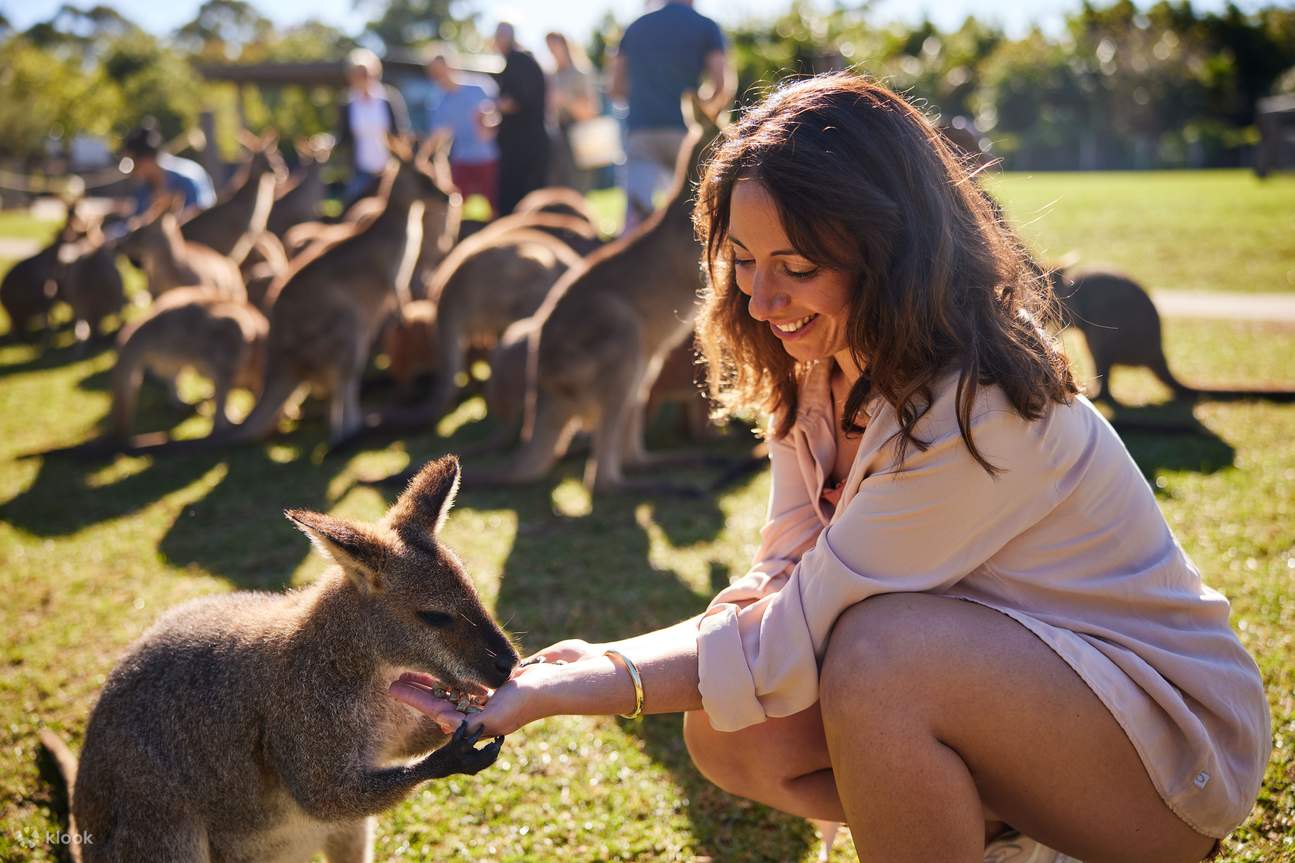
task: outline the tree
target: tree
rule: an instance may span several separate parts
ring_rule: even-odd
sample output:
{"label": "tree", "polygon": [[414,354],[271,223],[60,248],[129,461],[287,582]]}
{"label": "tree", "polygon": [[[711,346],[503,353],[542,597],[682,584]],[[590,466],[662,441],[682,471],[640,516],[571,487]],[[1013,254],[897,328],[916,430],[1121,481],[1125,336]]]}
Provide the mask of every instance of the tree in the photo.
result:
{"label": "tree", "polygon": [[181,46],[191,52],[210,59],[241,59],[247,46],[264,41],[272,37],[274,30],[273,24],[245,0],[205,0],[192,20],[177,29],[175,35]]}
{"label": "tree", "polygon": [[[373,36],[380,40],[388,53],[408,50],[431,41],[442,38],[442,25],[456,22],[456,17],[452,14],[453,0],[356,0],[356,8],[376,9],[378,15],[366,25],[365,33]],[[464,19],[472,15],[462,15]]]}

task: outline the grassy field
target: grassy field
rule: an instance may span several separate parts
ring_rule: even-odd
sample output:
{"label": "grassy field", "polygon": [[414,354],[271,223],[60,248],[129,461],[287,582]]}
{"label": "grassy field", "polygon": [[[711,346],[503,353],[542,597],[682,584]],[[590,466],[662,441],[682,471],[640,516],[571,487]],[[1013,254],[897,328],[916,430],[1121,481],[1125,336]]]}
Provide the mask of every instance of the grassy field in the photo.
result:
{"label": "grassy field", "polygon": [[[63,342],[44,354],[6,341],[0,348],[0,623],[6,633],[0,681],[0,860],[53,860],[44,834],[61,826],[48,777],[40,772],[34,731],[47,724],[79,742],[92,701],[119,653],[165,609],[192,597],[238,589],[278,590],[310,581],[324,566],[280,511],[303,506],[365,520],[379,517],[390,500],[359,481],[461,446],[485,433],[480,399],[469,400],[441,425],[448,441],[425,434],[342,458],[323,458],[324,424],[309,418],[271,444],[232,452],[155,461],[125,457],[101,465],[18,458],[20,453],[86,439],[107,411],[111,350],[79,354]],[[807,823],[731,797],[707,784],[692,768],[681,742],[679,716],[640,719],[549,719],[509,739],[498,765],[476,778],[430,783],[379,821],[377,859],[540,861],[670,860],[809,861],[818,849]],[[699,611],[718,588],[744,570],[756,541],[769,488],[763,473],[710,500],[606,498],[592,505],[577,482],[582,465],[569,461],[548,481],[518,492],[473,489],[468,460],[464,487],[443,537],[465,560],[488,604],[531,650],[568,635],[603,641],[667,624]],[[1186,435],[1129,434],[1126,442],[1156,491],[1168,521],[1209,582],[1233,601],[1233,623],[1262,668],[1274,716],[1276,747],[1262,795],[1247,823],[1225,842],[1225,862],[1295,861],[1295,601],[1295,405],[1205,402],[1194,408],[1199,431]],[[1223,386],[1251,381],[1295,388],[1295,328],[1267,324],[1167,320],[1166,346],[1171,366],[1186,380]],[[1001,192],[1014,216],[1053,200],[1062,201],[1026,228],[1032,239],[1084,235],[1085,248],[1131,256],[1117,261],[1157,285],[1153,270],[1136,270],[1133,246],[1117,244],[1128,211],[1108,218],[1066,213],[1066,230],[1040,231],[1088,188],[1080,178],[1004,178]],[[1214,175],[1199,177],[1197,234],[1145,236],[1141,245],[1202,259],[1206,238],[1238,230],[1233,191],[1214,199]],[[1263,258],[1276,271],[1295,267],[1295,248],[1274,228],[1295,214],[1295,182],[1284,180],[1251,193],[1285,197],[1285,213],[1245,210],[1249,230],[1286,243],[1285,252]],[[1106,176],[1091,180],[1145,214],[1159,213],[1160,177],[1148,177],[1140,194],[1132,176]],[[1113,391],[1152,416],[1165,393],[1145,372],[1116,370]],[[209,421],[175,414],[156,391],[147,390],[140,425],[199,434]],[[1254,290],[1240,272],[1247,255],[1229,244],[1213,290]],[[653,429],[656,444],[670,443],[668,416]],[[1237,173],[1217,180],[1231,190],[1250,182]],[[837,863],[856,859],[847,843],[833,855]],[[1174,262],[1173,254],[1147,252],[1147,261]],[[202,393],[201,382],[189,381],[189,397]],[[718,446],[736,452],[741,440]]]}

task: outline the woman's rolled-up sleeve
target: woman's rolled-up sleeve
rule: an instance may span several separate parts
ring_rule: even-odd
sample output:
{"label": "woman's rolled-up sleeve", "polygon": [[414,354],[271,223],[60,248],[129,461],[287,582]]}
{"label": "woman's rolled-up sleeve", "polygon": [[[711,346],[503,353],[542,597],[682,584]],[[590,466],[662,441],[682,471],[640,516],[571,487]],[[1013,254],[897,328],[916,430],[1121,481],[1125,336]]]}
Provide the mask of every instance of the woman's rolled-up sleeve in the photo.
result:
{"label": "woman's rolled-up sleeve", "polygon": [[947,590],[1051,510],[1058,500],[1056,476],[1045,440],[1049,418],[1029,423],[1010,410],[990,410],[972,419],[972,432],[978,449],[1000,472],[992,476],[971,456],[956,427],[934,436],[926,449],[910,447],[902,469],[886,469],[867,476],[831,526],[815,533],[812,545],[792,555],[790,542],[803,534],[801,508],[813,517],[813,506],[800,480],[801,501],[778,515],[771,514],[779,494],[778,459],[788,457],[795,466],[795,454],[770,448],[775,471],[767,536],[754,570],[715,598],[700,624],[698,652],[703,707],[716,730],[735,731],[770,718],[790,715],[812,706],[818,699],[818,668],[833,624],[844,609],[875,594]]}

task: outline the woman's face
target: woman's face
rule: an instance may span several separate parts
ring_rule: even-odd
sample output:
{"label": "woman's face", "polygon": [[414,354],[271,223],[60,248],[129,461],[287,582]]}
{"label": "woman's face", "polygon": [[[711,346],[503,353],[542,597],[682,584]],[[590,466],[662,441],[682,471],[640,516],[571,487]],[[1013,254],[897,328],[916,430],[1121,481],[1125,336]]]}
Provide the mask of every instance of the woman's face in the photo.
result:
{"label": "woman's face", "polygon": [[848,272],[830,269],[809,260],[794,249],[783,228],[775,203],[761,184],[754,180],[740,180],[735,184],[730,203],[729,239],[737,287],[749,297],[748,309],[751,317],[768,325],[790,355],[800,362],[817,360],[848,351],[847,326],[854,280]]}

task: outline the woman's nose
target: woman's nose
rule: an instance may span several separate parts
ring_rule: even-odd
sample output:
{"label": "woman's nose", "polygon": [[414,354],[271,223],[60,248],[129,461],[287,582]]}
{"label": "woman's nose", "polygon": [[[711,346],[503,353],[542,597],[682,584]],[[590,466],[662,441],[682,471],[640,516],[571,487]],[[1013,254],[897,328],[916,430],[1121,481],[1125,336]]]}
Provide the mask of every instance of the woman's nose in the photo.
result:
{"label": "woman's nose", "polygon": [[752,281],[748,310],[751,317],[760,321],[766,321],[772,317],[782,308],[786,306],[788,298],[781,292],[776,290],[767,278],[757,272]]}

